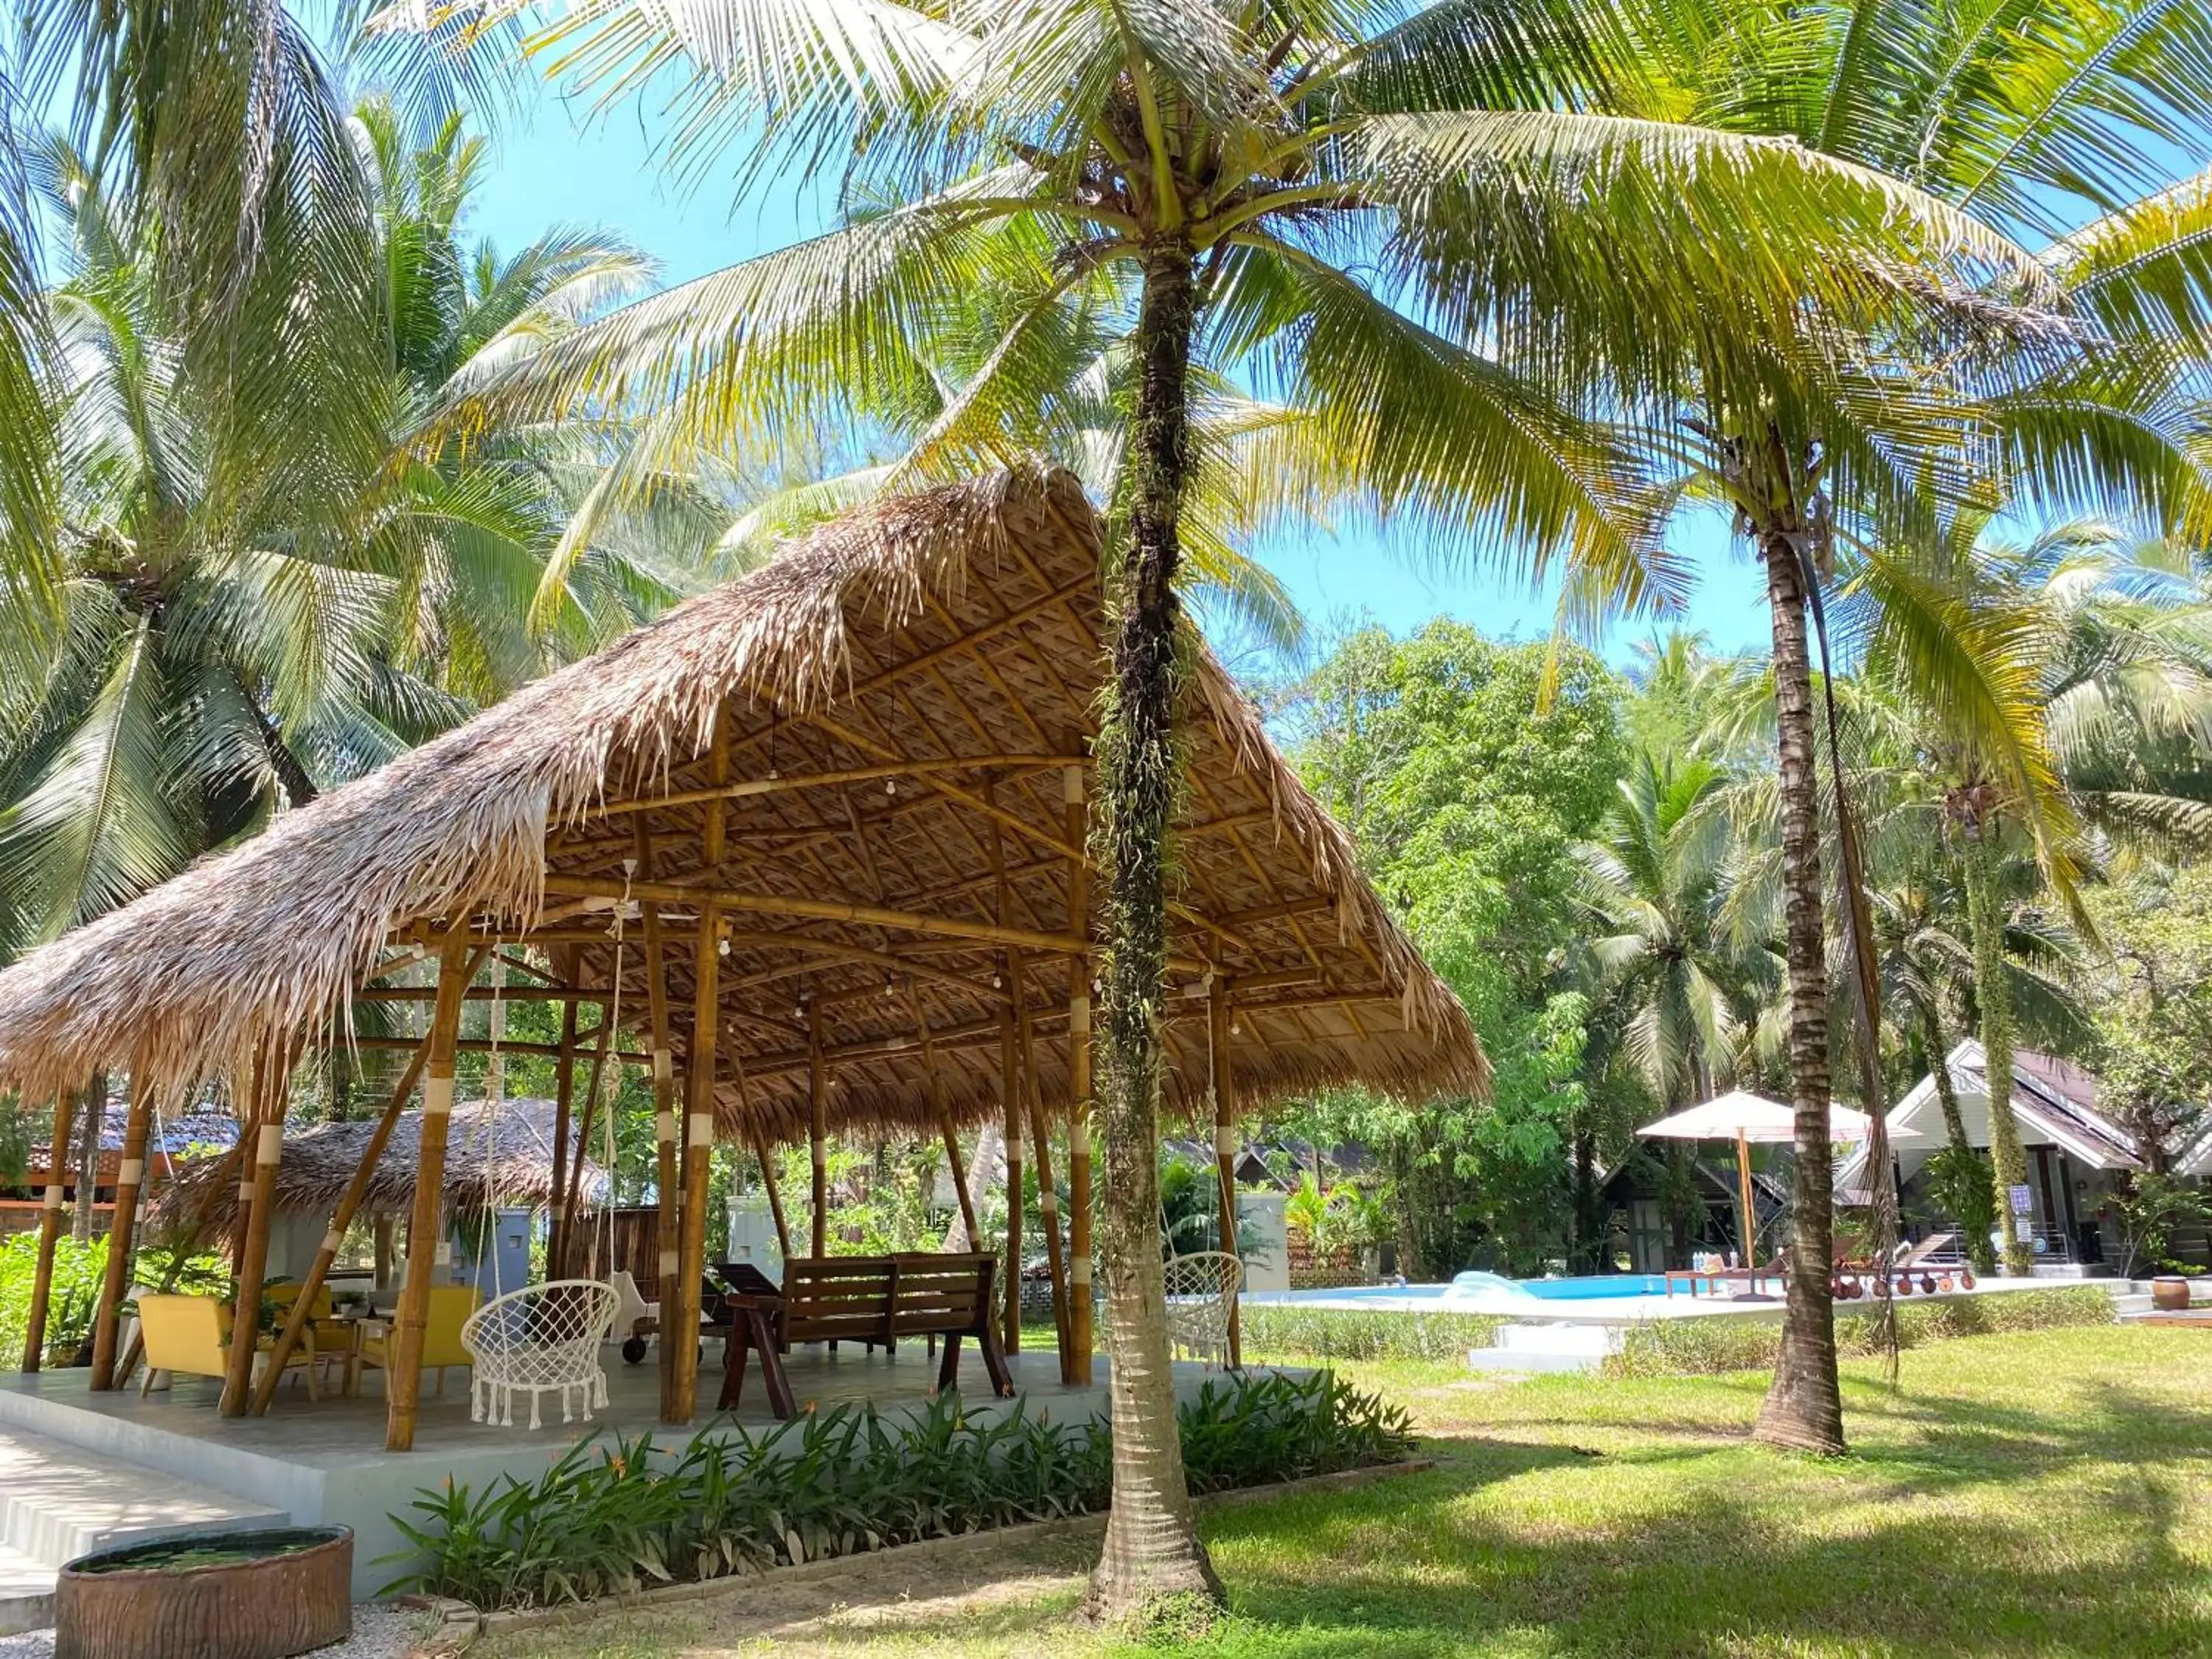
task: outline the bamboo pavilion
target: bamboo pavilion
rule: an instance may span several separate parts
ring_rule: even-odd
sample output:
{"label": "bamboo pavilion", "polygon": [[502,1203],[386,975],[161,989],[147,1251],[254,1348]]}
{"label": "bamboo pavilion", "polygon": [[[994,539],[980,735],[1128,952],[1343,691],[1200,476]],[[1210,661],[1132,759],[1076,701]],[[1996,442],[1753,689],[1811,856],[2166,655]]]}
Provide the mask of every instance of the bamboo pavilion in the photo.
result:
{"label": "bamboo pavilion", "polygon": [[[603,1009],[613,1062],[650,1066],[657,1097],[664,1318],[696,1320],[711,1147],[811,1144],[805,1255],[826,1255],[824,1143],[832,1134],[939,1133],[957,1159],[960,1126],[1001,1121],[1013,1189],[1030,1161],[1049,1194],[1054,1133],[1066,1133],[1068,1237],[1050,1200],[1043,1211],[1066,1379],[1091,1376],[1090,892],[1085,800],[1103,663],[1100,527],[1072,475],[1015,471],[872,506],[809,534],[757,573],[680,606],[629,635],[0,973],[0,1085],[67,1104],[98,1069],[130,1076],[133,1096],[115,1231],[131,1239],[149,1108],[227,1084],[246,1123],[231,1168],[244,1215],[237,1305],[259,1297],[292,1066],[366,998],[418,1003],[428,1016],[310,1278],[319,1279],[419,1078],[410,1257],[387,1399],[387,1447],[410,1447],[464,1002],[496,994],[563,1003],[556,1147],[598,1097],[576,1010]],[[1354,1079],[1403,1096],[1484,1090],[1488,1067],[1468,1018],[1358,873],[1349,838],[1291,774],[1252,708],[1194,633],[1188,701],[1188,788],[1176,836],[1166,1110],[1212,1122],[1231,1203],[1239,1105]],[[697,1401],[695,1344],[665,1344],[662,1418],[688,1422]],[[111,1388],[125,1249],[112,1251],[92,1384]],[[222,1410],[266,1409],[283,1353],[255,1389],[241,1351]],[[1006,1274],[1007,1346],[1018,1342],[1018,1271]],[[1025,1260],[1018,1204],[1004,1245],[1016,1271]],[[510,963],[503,992],[476,982],[494,957]],[[46,1237],[59,1225],[59,1189],[49,1192]],[[775,1194],[780,1224],[801,1200]]]}

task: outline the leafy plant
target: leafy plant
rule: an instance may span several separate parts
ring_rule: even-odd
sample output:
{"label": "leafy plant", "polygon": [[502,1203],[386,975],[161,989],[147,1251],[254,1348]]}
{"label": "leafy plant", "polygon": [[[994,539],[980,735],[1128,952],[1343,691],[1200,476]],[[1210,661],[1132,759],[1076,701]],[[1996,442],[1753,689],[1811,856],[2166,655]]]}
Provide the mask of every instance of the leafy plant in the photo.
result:
{"label": "leafy plant", "polygon": [[2114,1195],[2113,1206],[2125,1254],[2123,1272],[2131,1273],[2139,1263],[2172,1271],[2184,1270],[2184,1265],[2171,1256],[2173,1232],[2181,1226],[2212,1221],[2212,1205],[2173,1176],[2147,1172],[2134,1177],[2127,1191]]}
{"label": "leafy plant", "polygon": [[1490,1346],[1503,1319],[1494,1316],[1471,1313],[1318,1308],[1301,1304],[1245,1304],[1240,1308],[1241,1339],[1246,1357],[1285,1361],[1407,1359],[1439,1360],[1460,1358],[1473,1348]]}
{"label": "leafy plant", "polygon": [[[671,1452],[647,1436],[580,1442],[532,1481],[507,1476],[481,1492],[462,1483],[425,1491],[395,1522],[409,1547],[389,1559],[407,1568],[387,1589],[452,1596],[489,1611],[586,1601],[674,1582],[686,1582],[1102,1510],[1110,1493],[1110,1430],[1103,1419],[1058,1425],[1019,1407],[1004,1414],[970,1415],[956,1397],[941,1396],[915,1414],[883,1415],[871,1403],[804,1415],[758,1432],[728,1423],[710,1425]],[[1179,1412],[1192,1489],[1211,1492],[1395,1460],[1413,1445],[1412,1425],[1403,1412],[1322,1371],[1302,1376],[1256,1373],[1210,1383]]]}

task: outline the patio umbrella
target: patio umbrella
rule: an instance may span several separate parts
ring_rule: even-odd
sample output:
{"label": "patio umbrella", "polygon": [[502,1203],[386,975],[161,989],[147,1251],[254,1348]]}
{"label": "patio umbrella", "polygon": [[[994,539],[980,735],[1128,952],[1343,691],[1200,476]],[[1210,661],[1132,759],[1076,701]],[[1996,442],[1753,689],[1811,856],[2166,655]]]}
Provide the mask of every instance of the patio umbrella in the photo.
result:
{"label": "patio umbrella", "polygon": [[[1638,1128],[1638,1137],[1700,1140],[1735,1140],[1743,1228],[1741,1264],[1753,1267],[1753,1222],[1748,1153],[1748,1145],[1790,1143],[1795,1139],[1795,1114],[1790,1105],[1740,1089]],[[1831,1138],[1837,1142],[1863,1140],[1871,1124],[1867,1115],[1852,1109],[1830,1106]]]}

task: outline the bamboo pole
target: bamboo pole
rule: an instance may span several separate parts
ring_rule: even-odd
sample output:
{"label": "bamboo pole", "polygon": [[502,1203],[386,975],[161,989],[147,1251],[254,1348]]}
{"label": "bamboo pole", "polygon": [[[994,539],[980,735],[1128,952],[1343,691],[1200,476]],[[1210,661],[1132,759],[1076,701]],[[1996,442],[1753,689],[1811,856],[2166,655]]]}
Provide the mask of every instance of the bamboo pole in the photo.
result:
{"label": "bamboo pole", "polygon": [[787,1261],[791,1255],[790,1237],[778,1181],[772,1159],[772,1149],[763,1137],[756,1135],[754,1142],[754,1152],[760,1167],[781,1255]]}
{"label": "bamboo pole", "polygon": [[949,1169],[971,1252],[981,1249],[981,1233],[967,1182],[956,1127],[945,1098],[942,1077],[939,1071],[933,1041],[916,991],[909,981],[906,988],[906,1003],[916,1026],[925,1067],[926,1085],[945,1148]]}
{"label": "bamboo pole", "polygon": [[441,949],[439,990],[428,1039],[416,1181],[408,1243],[406,1275],[398,1315],[393,1363],[387,1374],[387,1451],[402,1452],[413,1449],[429,1293],[437,1267],[450,1255],[441,1239],[443,1174],[454,1089],[456,1038],[468,977],[468,937],[465,920],[451,927]]}
{"label": "bamboo pole", "polygon": [[[177,1235],[178,1242],[156,1293],[170,1294],[183,1270],[187,1254],[204,1235],[216,1202],[234,1178],[247,1149],[244,1133],[222,1154],[216,1170],[185,1227]],[[143,1341],[136,1336],[118,1363],[113,1384],[118,1389],[126,1385],[143,1351]]]}
{"label": "bamboo pole", "polygon": [[234,1418],[246,1415],[253,1386],[253,1362],[258,1351],[259,1309],[266,1268],[274,1193],[289,1104],[292,1049],[272,1042],[256,1065],[257,1121],[250,1198],[240,1220],[244,1240],[233,1293],[231,1340],[218,1410],[221,1416]]}
{"label": "bamboo pole", "polygon": [[1049,1150],[1049,1132],[1034,1062],[1028,1014],[1025,1010],[1019,1019],[1018,1037],[1037,1183],[1054,1325],[1055,1344],[1063,1382],[1072,1381],[1069,1305],[1063,1271],[1057,1195],[1054,1184]]}
{"label": "bamboo pole", "polygon": [[[645,964],[655,1109],[656,1298],[664,1311],[657,1359],[664,1421],[673,1407],[674,1372],[668,1316],[676,1304],[672,1296],[680,1257],[680,1203],[675,1087],[666,980],[668,957],[657,901],[643,901],[640,906],[645,936]],[[638,820],[634,841],[639,873],[650,876],[653,847],[646,822]]]}
{"label": "bamboo pole", "polygon": [[108,1391],[114,1387],[120,1309],[130,1286],[141,1193],[143,1185],[153,1105],[151,1090],[134,1083],[127,1113],[105,1275],[95,1322],[91,1387],[94,1391]]}
{"label": "bamboo pole", "polygon": [[[1091,1287],[1092,1149],[1090,1117],[1091,1084],[1090,965],[1087,957],[1071,957],[1068,1014],[1069,1071],[1069,1216],[1070,1382],[1086,1386],[1093,1381],[1094,1316]],[[1062,772],[1066,838],[1075,846],[1085,846],[1087,836],[1085,774],[1081,767],[1068,767]],[[1079,858],[1068,860],[1068,933],[1087,938],[1090,929],[1087,862]]]}
{"label": "bamboo pole", "polygon": [[[697,931],[694,1018],[687,1063],[688,1106],[683,1172],[683,1204],[678,1280],[680,1316],[672,1328],[664,1317],[661,1344],[665,1351],[674,1337],[673,1392],[663,1419],[672,1424],[689,1424],[694,1413],[700,1355],[699,1321],[704,1265],[706,1219],[715,1133],[714,1094],[719,1029],[719,910],[711,902],[702,908]],[[663,1310],[670,1304],[664,1287]]]}
{"label": "bamboo pole", "polygon": [[[1007,1212],[1006,1235],[1007,1270],[1006,1275],[1003,1322],[1003,1347],[1010,1353],[1019,1352],[1021,1328],[1021,1279],[1024,1257],[1024,1130],[1020,1104],[1020,1081],[1016,1018],[1011,1006],[1001,1012],[1000,1056]],[[1010,973],[1019,972],[1010,962]]]}
{"label": "bamboo pole", "polygon": [[76,1091],[64,1090],[57,1094],[53,1112],[47,1183],[44,1191],[35,1270],[21,1370],[33,1374],[41,1369],[51,1293],[53,1262],[63,1211],[66,1164],[76,1107]]}
{"label": "bamboo pole", "polygon": [[[605,1061],[612,1033],[611,1023],[604,1018],[598,1031],[592,1066],[588,1076],[584,1109],[576,1135],[576,1154],[569,1166],[567,1189],[559,1195],[561,1235],[566,1249],[572,1238],[579,1210],[583,1170],[594,1127]],[[569,1265],[565,1260],[558,1265],[567,1273]]]}
{"label": "bamboo pole", "polygon": [[[1218,975],[1208,980],[1210,1085],[1214,1108],[1214,1138],[1218,1181],[1220,1249],[1242,1261],[1237,1245],[1238,1217],[1235,1166],[1238,1149],[1236,1127],[1237,1107],[1230,1049],[1232,1024],[1226,980]],[[1237,1299],[1231,1298],[1228,1326],[1229,1365],[1232,1369],[1241,1368],[1241,1335]]]}
{"label": "bamboo pole", "polygon": [[1740,1266],[1747,1270],[1755,1270],[1758,1265],[1754,1256],[1756,1224],[1747,1140],[1740,1129],[1736,1137],[1736,1147],[1740,1196],[1742,1214],[1741,1227],[1742,1251]]}
{"label": "bamboo pole", "polygon": [[810,999],[807,1004],[809,1028],[809,1084],[811,1165],[811,1252],[817,1260],[827,1255],[827,1079],[818,1003]]}
{"label": "bamboo pole", "polygon": [[552,1191],[556,1200],[550,1221],[547,1247],[548,1277],[553,1279],[564,1277],[568,1248],[558,1200],[567,1192],[578,1021],[578,1004],[571,1000],[564,1008],[559,1042],[560,1052],[556,1059]]}
{"label": "bamboo pole", "polygon": [[362,1159],[340,1199],[313,1264],[275,1341],[264,1373],[255,1387],[250,1406],[251,1414],[264,1415],[270,1408],[286,1363],[311,1319],[313,1303],[322,1289],[337,1254],[372,1181],[406,1103],[429,1058],[432,1040],[425,1036],[404,1070],[374,1131]]}

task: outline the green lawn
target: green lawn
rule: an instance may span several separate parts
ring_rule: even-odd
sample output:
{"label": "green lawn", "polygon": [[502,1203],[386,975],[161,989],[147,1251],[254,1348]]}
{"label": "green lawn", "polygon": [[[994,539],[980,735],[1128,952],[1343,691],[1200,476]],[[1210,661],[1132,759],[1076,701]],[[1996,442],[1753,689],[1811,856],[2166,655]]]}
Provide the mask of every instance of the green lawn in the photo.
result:
{"label": "green lawn", "polygon": [[[1281,1500],[1215,1513],[1206,1528],[1234,1611],[1210,1638],[1177,1647],[1212,1655],[1592,1656],[1948,1655],[2212,1656],[2212,1332],[2104,1328],[1960,1340],[1905,1353],[1902,1393],[1887,1392],[1871,1363],[1846,1366],[1854,1457],[1835,1464],[1774,1455],[1743,1443],[1764,1380],[1749,1376],[1630,1382],[1571,1379],[1486,1383],[1446,1365],[1400,1364],[1344,1368],[1413,1408],[1438,1469],[1349,1493]],[[678,1616],[609,1616],[569,1632],[512,1638],[492,1650],[500,1659],[614,1659],[752,1653],[869,1656],[1087,1654],[1126,1650],[1070,1628],[1085,1547],[1060,1546],[930,1569],[923,1583],[873,1570],[835,1585],[731,1597]]]}

